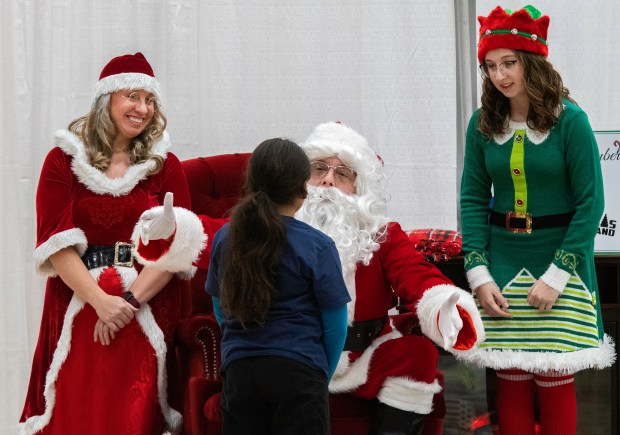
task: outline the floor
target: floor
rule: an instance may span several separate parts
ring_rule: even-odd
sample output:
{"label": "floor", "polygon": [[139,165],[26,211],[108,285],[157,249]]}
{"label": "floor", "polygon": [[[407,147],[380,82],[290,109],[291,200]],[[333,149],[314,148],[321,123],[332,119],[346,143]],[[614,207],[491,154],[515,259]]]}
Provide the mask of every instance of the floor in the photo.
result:
{"label": "floor", "polygon": [[[486,370],[477,368],[457,362],[452,355],[441,353],[439,363],[439,369],[443,371],[445,378],[445,393],[447,413],[444,422],[444,435],[493,435],[486,395]],[[589,370],[578,373],[575,378],[578,406],[578,435],[603,434],[612,434],[614,430],[612,417],[617,419],[617,415],[611,416],[612,390],[612,369],[605,370]]]}

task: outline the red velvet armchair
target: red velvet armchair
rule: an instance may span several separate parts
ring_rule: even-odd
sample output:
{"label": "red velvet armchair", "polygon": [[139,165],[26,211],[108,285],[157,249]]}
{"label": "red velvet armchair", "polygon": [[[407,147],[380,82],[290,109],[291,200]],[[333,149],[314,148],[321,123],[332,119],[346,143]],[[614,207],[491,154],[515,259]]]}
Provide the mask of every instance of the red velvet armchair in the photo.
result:
{"label": "red velvet armchair", "polygon": [[[206,280],[208,262],[208,258],[203,260],[191,281],[191,315],[180,322],[176,335],[176,350],[179,369],[179,395],[181,399],[184,422],[184,433],[197,435],[219,433],[219,426],[208,429],[203,410],[207,399],[221,390],[221,381],[219,373],[221,332],[213,314],[211,300],[203,288]],[[245,169],[250,153],[236,153],[190,159],[182,162],[190,192],[192,209],[195,213],[207,215],[216,218],[224,218],[237,201],[242,187]]]}
{"label": "red velvet armchair", "polygon": [[[192,314],[181,322],[176,337],[178,358],[180,369],[180,394],[183,403],[184,433],[195,435],[221,435],[221,415],[219,411],[219,393],[221,389],[221,381],[219,373],[220,359],[220,329],[213,315],[211,302],[204,290],[206,267],[203,263],[191,281]],[[250,153],[220,155],[190,159],[182,162],[188,182],[193,212],[200,214],[205,214],[215,218],[224,217],[237,200],[243,181],[243,175]],[[331,431],[333,435],[363,435],[367,433],[375,402],[357,398],[346,394],[331,394],[330,401]],[[425,421],[425,435],[442,434],[445,411],[444,397],[442,391],[434,397],[433,411]],[[417,319],[412,312],[393,316],[396,328],[405,333],[420,334]],[[417,249],[430,249],[424,238],[423,231],[409,234],[413,242],[420,240],[422,244],[416,244]],[[443,386],[443,374],[438,372],[438,380]]]}

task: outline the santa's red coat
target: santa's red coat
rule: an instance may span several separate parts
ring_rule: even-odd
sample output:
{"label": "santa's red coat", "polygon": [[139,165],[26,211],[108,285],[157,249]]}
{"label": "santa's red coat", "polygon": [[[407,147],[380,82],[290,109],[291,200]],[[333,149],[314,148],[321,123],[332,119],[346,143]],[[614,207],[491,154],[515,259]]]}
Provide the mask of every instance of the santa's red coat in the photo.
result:
{"label": "santa's red coat", "polygon": [[[419,315],[422,330],[428,335],[404,335],[388,322],[366,350],[362,352],[344,352],[330,386],[331,392],[348,392],[364,398],[378,398],[383,402],[397,408],[424,414],[431,412],[432,396],[441,389],[435,379],[437,367],[438,351],[429,337],[440,344],[442,338],[436,323],[440,301],[445,301],[455,290],[461,294],[458,307],[464,321],[464,329],[460,335],[456,346],[471,346],[475,340],[475,330],[470,317],[478,315],[470,294],[457,287],[434,265],[425,260],[422,254],[415,250],[410,240],[398,223],[393,222],[388,225],[388,232],[368,265],[357,263],[354,283],[347,283],[352,299],[349,311],[350,322],[383,318],[398,302]],[[432,302],[419,304],[424,299]]]}

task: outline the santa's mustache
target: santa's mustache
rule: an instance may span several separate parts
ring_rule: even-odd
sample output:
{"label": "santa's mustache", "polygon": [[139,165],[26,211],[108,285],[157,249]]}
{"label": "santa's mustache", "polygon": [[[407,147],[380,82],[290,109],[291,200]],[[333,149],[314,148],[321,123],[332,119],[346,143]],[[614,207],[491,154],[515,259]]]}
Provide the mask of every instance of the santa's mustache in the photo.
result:
{"label": "santa's mustache", "polygon": [[296,217],[301,220],[321,229],[324,226],[335,221],[341,222],[350,219],[357,219],[357,215],[359,211],[356,199],[353,195],[349,195],[342,192],[337,188],[333,187],[309,186],[306,187],[308,194],[301,209],[297,213]]}
{"label": "santa's mustache", "polygon": [[347,202],[354,203],[356,195],[352,195],[343,193],[339,188],[333,187],[314,186],[308,185],[307,187],[308,195],[307,200],[313,202],[311,201],[322,202]]}

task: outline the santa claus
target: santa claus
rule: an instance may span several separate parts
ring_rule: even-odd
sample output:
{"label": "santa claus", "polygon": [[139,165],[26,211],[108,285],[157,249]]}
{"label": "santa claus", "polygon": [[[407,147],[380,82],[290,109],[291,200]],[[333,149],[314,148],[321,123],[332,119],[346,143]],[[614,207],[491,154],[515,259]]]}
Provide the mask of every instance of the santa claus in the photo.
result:
{"label": "santa claus", "polygon": [[[449,350],[466,350],[485,338],[482,323],[471,294],[457,287],[415,249],[398,223],[386,217],[386,207],[389,197],[382,161],[361,135],[346,125],[332,122],[318,125],[301,145],[311,160],[311,177],[308,188],[308,198],[295,217],[328,234],[335,242],[339,252],[345,279],[352,301],[349,305],[349,327],[345,347],[329,387],[332,393],[347,392],[366,399],[378,398],[379,404],[370,434],[414,434],[421,432],[425,415],[431,412],[433,395],[441,389],[436,379],[438,352],[432,341]],[[388,314],[398,300],[411,311],[417,313],[424,336],[404,335],[394,327]]]}

